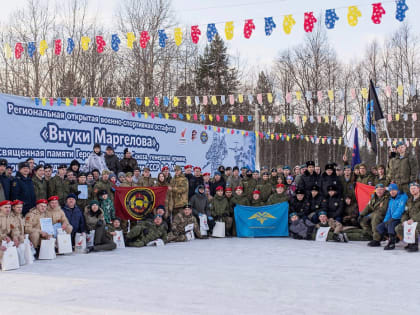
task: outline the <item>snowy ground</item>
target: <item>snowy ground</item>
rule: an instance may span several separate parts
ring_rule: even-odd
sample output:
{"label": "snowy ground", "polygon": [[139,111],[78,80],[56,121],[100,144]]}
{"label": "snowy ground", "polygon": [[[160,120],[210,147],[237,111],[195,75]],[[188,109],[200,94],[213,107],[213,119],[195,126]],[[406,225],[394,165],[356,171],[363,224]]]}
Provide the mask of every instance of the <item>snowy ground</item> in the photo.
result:
{"label": "snowy ground", "polygon": [[418,314],[420,307],[420,253],[407,253],[400,247],[388,253],[381,248],[368,248],[364,242],[342,243],[319,243],[282,238],[250,239],[224,239],[198,240],[188,243],[171,244],[160,248],[129,248],[112,252],[62,256],[53,261],[38,261],[17,271],[0,272],[0,314],[117,314],[126,313],[149,314],[356,314]]}

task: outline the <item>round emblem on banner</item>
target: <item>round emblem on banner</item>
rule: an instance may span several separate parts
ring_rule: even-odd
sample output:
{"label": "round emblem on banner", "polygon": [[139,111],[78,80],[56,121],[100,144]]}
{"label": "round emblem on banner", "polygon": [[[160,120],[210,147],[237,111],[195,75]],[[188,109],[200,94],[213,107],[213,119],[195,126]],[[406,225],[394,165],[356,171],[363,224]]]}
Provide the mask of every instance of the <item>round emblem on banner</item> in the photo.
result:
{"label": "round emblem on banner", "polygon": [[124,202],[126,209],[130,216],[137,220],[142,220],[154,209],[155,205],[156,198],[155,193],[151,189],[143,187],[138,187],[140,188],[135,188],[129,191],[126,195]]}
{"label": "round emblem on banner", "polygon": [[205,144],[208,140],[208,135],[206,131],[202,131],[200,135],[200,139],[203,144]]}

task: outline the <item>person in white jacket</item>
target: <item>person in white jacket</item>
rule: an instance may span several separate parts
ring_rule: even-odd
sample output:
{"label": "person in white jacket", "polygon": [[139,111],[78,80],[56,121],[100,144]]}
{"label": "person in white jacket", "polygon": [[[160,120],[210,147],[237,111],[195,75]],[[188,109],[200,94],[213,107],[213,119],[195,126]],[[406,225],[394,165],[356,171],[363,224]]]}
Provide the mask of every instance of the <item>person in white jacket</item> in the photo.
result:
{"label": "person in white jacket", "polygon": [[95,169],[99,170],[100,175],[101,174],[103,170],[108,170],[105,160],[104,155],[101,151],[101,147],[99,143],[95,143],[93,148],[93,152],[90,155],[86,161],[85,165],[83,167],[83,172],[89,173],[93,171]]}

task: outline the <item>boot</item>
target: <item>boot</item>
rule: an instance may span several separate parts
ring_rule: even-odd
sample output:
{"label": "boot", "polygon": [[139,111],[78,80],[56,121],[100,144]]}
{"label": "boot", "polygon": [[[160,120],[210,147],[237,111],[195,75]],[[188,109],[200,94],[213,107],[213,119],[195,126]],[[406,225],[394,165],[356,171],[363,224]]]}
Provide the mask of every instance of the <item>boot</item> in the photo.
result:
{"label": "boot", "polygon": [[408,252],[415,252],[419,251],[418,244],[419,243],[415,243],[413,244],[409,244]]}
{"label": "boot", "polygon": [[344,242],[347,243],[349,242],[349,239],[346,233],[342,233],[343,239]]}
{"label": "boot", "polygon": [[339,235],[335,233],[334,233],[332,237],[332,239],[336,242],[340,242],[341,240]]}
{"label": "boot", "polygon": [[387,245],[384,248],[384,250],[394,250],[395,248],[396,238],[395,240],[395,235],[390,235],[390,238]]}
{"label": "boot", "polygon": [[370,241],[367,245],[371,247],[380,247],[380,242],[376,240],[371,240],[373,241]]}

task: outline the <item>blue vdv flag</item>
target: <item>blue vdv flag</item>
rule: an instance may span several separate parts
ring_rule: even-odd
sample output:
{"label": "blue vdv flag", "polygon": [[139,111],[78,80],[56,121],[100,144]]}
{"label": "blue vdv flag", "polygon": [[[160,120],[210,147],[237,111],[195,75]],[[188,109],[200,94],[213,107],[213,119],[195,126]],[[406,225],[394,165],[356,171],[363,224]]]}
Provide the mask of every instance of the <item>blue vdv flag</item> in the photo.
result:
{"label": "blue vdv flag", "polygon": [[352,165],[351,163],[352,169],[354,169],[354,166],[361,163],[360,152],[359,152],[358,133],[358,128],[356,127],[354,131],[354,140],[352,156]]}
{"label": "blue vdv flag", "polygon": [[288,214],[289,206],[288,202],[281,203],[268,206],[256,207],[237,205],[234,210],[237,233],[237,237],[260,237],[283,236],[289,236],[288,227]]}

